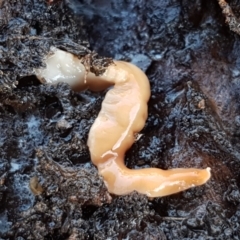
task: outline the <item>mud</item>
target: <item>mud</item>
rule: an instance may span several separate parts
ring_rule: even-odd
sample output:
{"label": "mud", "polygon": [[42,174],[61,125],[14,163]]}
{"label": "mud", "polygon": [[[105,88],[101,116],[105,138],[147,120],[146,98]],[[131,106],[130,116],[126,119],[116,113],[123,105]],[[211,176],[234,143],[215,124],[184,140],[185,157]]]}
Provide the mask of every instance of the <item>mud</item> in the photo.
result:
{"label": "mud", "polygon": [[[51,4],[40,0],[0,1],[0,129],[0,238],[7,239],[240,239],[240,177],[239,173],[240,161],[240,100],[240,62],[239,55],[240,41],[239,36],[229,30],[217,1],[198,0],[193,2],[172,0],[162,1],[98,1],[57,1]],[[90,55],[90,68],[94,69],[94,63],[106,64],[110,61],[94,55],[91,49],[103,56],[131,61],[143,69],[150,79],[152,96],[149,102],[149,117],[139,139],[127,153],[126,163],[129,168],[157,167],[165,169],[177,167],[212,167],[212,179],[206,185],[164,198],[151,199],[136,193],[125,196],[117,197],[109,194],[90,159],[88,149],[86,145],[89,129],[100,109],[105,93],[73,92],[66,84],[61,84],[56,87],[42,85],[32,74],[34,68],[43,65],[43,56],[48,53],[51,44],[81,56]],[[238,9],[237,1],[230,1],[233,11]],[[36,191],[31,191],[29,184],[33,176],[36,182],[32,186]]]}

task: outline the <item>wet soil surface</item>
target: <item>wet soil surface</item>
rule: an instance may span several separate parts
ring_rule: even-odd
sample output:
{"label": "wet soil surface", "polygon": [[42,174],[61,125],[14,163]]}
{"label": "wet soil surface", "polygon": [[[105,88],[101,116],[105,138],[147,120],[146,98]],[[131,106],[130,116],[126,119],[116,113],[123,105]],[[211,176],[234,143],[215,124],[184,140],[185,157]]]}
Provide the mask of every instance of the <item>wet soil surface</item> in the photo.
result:
{"label": "wet soil surface", "polygon": [[[75,0],[51,3],[42,0],[0,1],[0,154],[0,238],[7,239],[240,239],[240,233],[240,142],[240,93],[240,37],[229,30],[217,2],[204,0],[190,1],[164,0],[136,1]],[[149,102],[149,116],[140,138],[126,154],[126,163],[129,168],[155,167],[165,169],[180,167],[211,167],[212,178],[206,185],[164,198],[149,199],[145,196],[135,193],[120,197],[109,194],[91,161],[86,144],[89,130],[100,109],[105,93],[74,92],[65,84],[61,84],[56,87],[43,85],[33,76],[33,69],[43,65],[43,59],[52,45],[74,53],[80,57],[91,53],[88,46],[103,56],[131,61],[144,70],[150,79],[152,97]],[[232,6],[237,8],[239,1],[232,1]]]}

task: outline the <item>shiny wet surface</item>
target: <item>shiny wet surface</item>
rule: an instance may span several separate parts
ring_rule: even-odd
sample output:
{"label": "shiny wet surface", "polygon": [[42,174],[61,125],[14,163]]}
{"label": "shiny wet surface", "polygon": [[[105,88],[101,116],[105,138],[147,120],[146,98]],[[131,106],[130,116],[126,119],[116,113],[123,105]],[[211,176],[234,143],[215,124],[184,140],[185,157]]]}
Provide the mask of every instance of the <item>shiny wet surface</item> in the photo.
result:
{"label": "shiny wet surface", "polygon": [[[239,217],[240,196],[239,173],[240,152],[239,137],[240,114],[239,101],[239,37],[228,30],[217,2],[211,1],[156,1],[152,0],[147,3],[143,1],[132,1],[124,4],[120,1],[91,1],[91,5],[86,3],[78,4],[75,10],[84,16],[84,27],[89,37],[91,48],[103,55],[131,61],[146,71],[151,83],[151,95],[148,120],[138,140],[127,153],[126,163],[129,168],[155,167],[165,169],[180,167],[211,167],[212,180],[204,186],[196,188],[171,196],[152,200],[135,193],[128,196],[119,197],[109,196],[103,183],[91,162],[86,144],[89,130],[100,109],[105,93],[74,93],[65,85],[61,85],[57,88],[41,85],[33,78],[23,78],[11,94],[1,92],[0,179],[0,220],[3,224],[0,228],[0,235],[5,239],[20,236],[26,239],[65,239],[70,236],[82,239],[175,239],[179,238],[192,239],[234,239],[240,238]],[[43,195],[34,197],[28,186],[30,178],[36,175],[45,190]],[[41,23],[35,24],[36,34],[41,34]],[[73,32],[70,38],[77,41]],[[19,16],[27,20],[27,16]],[[32,1],[24,1],[28,4]]]}

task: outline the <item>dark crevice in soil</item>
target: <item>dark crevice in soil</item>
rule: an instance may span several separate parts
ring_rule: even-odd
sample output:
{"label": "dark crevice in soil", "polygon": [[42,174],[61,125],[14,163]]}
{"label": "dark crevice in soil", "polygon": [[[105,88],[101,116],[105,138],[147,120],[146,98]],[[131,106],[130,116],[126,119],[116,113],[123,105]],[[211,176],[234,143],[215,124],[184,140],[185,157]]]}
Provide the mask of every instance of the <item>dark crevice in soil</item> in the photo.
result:
{"label": "dark crevice in soil", "polygon": [[[183,0],[147,1],[118,1],[92,0],[52,1],[35,0],[7,1],[0,1],[0,153],[0,238],[5,239],[240,239],[239,223],[240,219],[240,146],[239,142],[240,106],[239,36],[229,30],[217,1],[196,0],[192,2]],[[145,196],[135,193],[124,196],[111,196],[90,160],[88,148],[86,144],[89,130],[101,107],[101,103],[106,92],[94,93],[87,91],[80,93],[73,92],[68,85],[49,86],[41,84],[34,76],[34,69],[44,65],[43,59],[53,45],[73,53],[80,57],[91,56],[91,67],[99,70],[100,65],[108,64],[111,60],[92,54],[88,47],[103,56],[131,61],[144,70],[150,79],[151,89],[151,98],[149,102],[149,116],[139,139],[126,154],[126,165],[131,168],[155,167],[165,169],[180,167],[211,167],[212,178],[206,185],[164,198],[149,199]],[[236,15],[238,11],[238,1],[229,1]],[[40,191],[41,195],[34,195],[29,185],[33,178],[35,185],[30,185],[35,192]]]}

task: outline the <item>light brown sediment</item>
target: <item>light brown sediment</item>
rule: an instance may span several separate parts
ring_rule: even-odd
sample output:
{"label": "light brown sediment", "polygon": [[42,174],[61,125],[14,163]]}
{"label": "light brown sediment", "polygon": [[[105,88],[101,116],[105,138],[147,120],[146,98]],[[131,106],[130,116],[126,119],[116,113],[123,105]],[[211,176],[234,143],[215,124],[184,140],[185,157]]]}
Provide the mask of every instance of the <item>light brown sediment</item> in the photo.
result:
{"label": "light brown sediment", "polygon": [[35,195],[39,195],[42,194],[43,190],[44,191],[40,183],[39,182],[37,177],[35,176],[31,178],[29,182],[29,186],[31,190]]}
{"label": "light brown sediment", "polygon": [[[91,128],[89,133],[88,142],[92,162],[97,166],[99,173],[103,178],[109,192],[118,195],[123,195],[136,191],[151,197],[160,197],[176,193],[206,183],[210,177],[210,168],[202,169],[177,169],[163,170],[155,168],[138,169],[136,170],[127,168],[124,163],[125,152],[129,149],[134,142],[134,135],[143,129],[147,116],[147,105],[150,95],[150,86],[147,76],[137,67],[129,63],[120,61],[116,61],[106,69],[103,75],[98,77],[91,73],[88,74],[85,82],[85,70],[78,59],[70,54],[57,49],[51,58],[51,64],[46,60],[47,70],[38,70],[36,73],[39,78],[52,83],[51,79],[53,74],[47,75],[48,66],[59,66],[68,68],[60,71],[58,82],[70,78],[70,85],[75,88],[82,89],[89,89],[95,91],[101,90],[111,85],[115,85],[107,93],[98,116]],[[58,54],[65,62],[59,64],[59,58]],[[67,76],[69,71],[70,77]],[[52,59],[56,56],[56,60]],[[53,61],[57,61],[57,65]],[[73,71],[70,70],[73,66]],[[73,74],[75,79],[73,81]]]}

